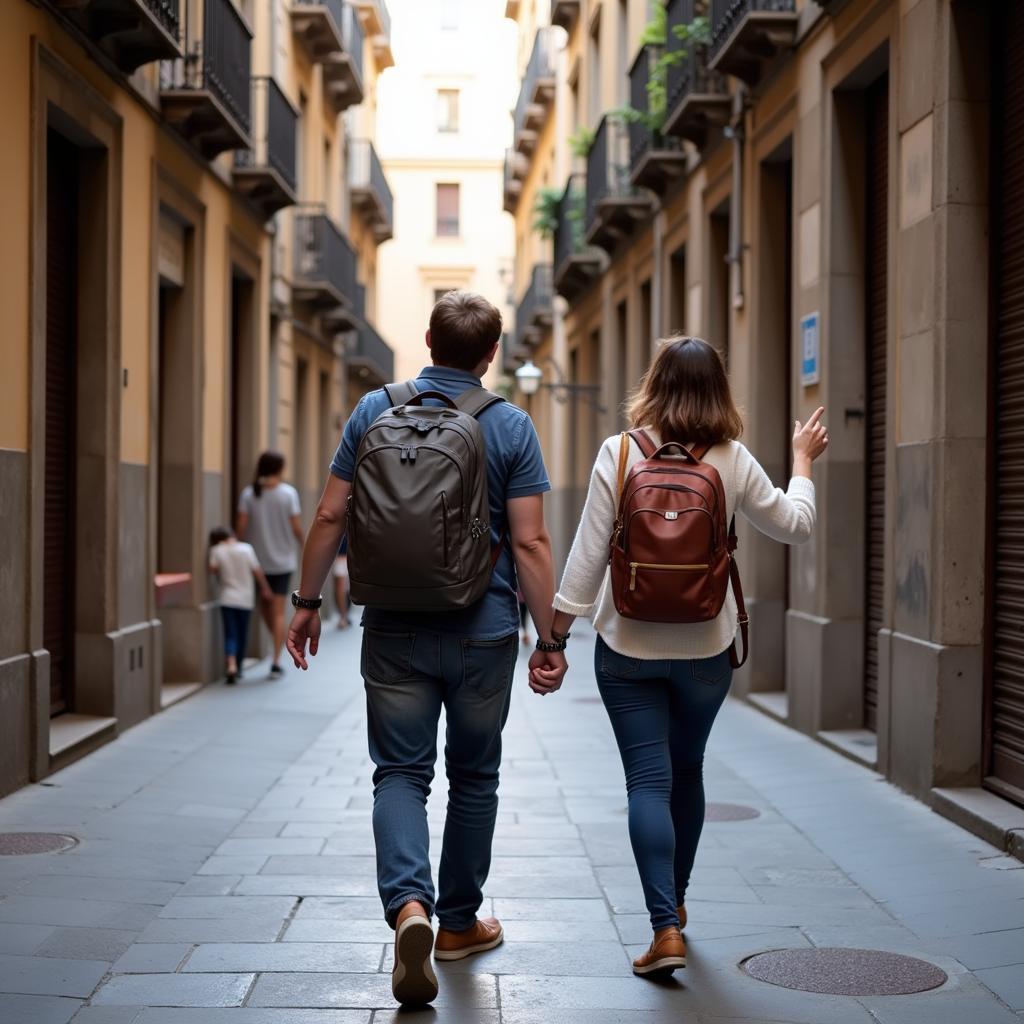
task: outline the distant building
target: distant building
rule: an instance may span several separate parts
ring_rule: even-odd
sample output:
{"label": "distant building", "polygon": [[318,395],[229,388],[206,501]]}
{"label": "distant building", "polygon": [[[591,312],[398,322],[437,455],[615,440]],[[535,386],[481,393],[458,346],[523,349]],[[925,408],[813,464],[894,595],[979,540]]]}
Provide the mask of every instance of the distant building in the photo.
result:
{"label": "distant building", "polygon": [[[761,708],[874,768],[928,802],[1004,843],[1024,819],[996,796],[1024,805],[1024,273],[1024,4],[927,0],[508,0],[505,14],[519,26],[521,85],[505,179],[504,207],[516,216],[516,357],[533,359],[552,385],[561,377],[575,389],[543,388],[529,402],[554,476],[557,544],[568,543],[598,441],[621,428],[623,400],[649,364],[654,339],[677,331],[704,336],[721,350],[746,421],[745,441],[780,485],[787,479],[793,421],[826,404],[832,446],[815,470],[819,521],[813,542],[788,551],[742,525],[739,554],[751,615],[752,656],[733,688]],[[556,221],[551,243],[534,231],[539,196]]]}
{"label": "distant building", "polygon": [[381,328],[395,348],[397,378],[412,377],[429,359],[423,340],[429,314],[437,297],[447,290],[464,288],[481,293],[507,313],[514,247],[512,219],[501,210],[503,152],[511,132],[510,109],[515,97],[515,82],[510,72],[516,36],[512,25],[502,19],[502,0],[390,0],[395,16],[394,48],[399,63],[380,83],[378,133],[386,173],[396,196],[395,240],[380,249],[378,310]]}

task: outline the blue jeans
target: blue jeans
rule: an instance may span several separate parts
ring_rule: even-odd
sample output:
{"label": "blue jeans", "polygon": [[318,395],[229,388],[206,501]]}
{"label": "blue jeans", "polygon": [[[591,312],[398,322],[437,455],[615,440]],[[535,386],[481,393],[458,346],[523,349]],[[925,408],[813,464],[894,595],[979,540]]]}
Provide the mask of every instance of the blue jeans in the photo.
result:
{"label": "blue jeans", "polygon": [[[420,901],[445,929],[460,931],[474,926],[490,864],[492,839],[497,814],[501,735],[508,714],[519,635],[481,641],[427,632],[387,632],[364,629],[361,669],[367,697],[369,752],[375,764],[373,822],[377,859],[378,887],[386,918],[393,928],[400,907],[413,900]],[[446,713],[445,761],[449,794],[436,901],[430,866],[426,802],[434,776],[439,716],[443,706]]]}
{"label": "blue jeans", "polygon": [[244,658],[251,613],[251,609],[226,606],[221,606],[221,613],[223,626],[225,655],[229,657],[233,656],[240,661]]}
{"label": "blue jeans", "polygon": [[683,660],[650,660],[627,657],[615,652],[598,636],[595,653],[595,669],[600,693],[609,715],[624,766],[627,786],[629,835],[653,929],[678,925],[677,906],[683,903],[703,825],[705,806],[703,779],[703,761],[707,739],[730,686],[732,673],[728,651],[707,659]]}

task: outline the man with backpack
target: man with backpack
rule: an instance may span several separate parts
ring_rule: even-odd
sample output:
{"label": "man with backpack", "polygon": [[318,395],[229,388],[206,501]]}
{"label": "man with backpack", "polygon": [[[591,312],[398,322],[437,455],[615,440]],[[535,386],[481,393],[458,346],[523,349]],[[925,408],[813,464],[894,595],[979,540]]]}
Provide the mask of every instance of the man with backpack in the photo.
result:
{"label": "man with backpack", "polygon": [[[530,688],[541,695],[558,690],[566,670],[565,639],[550,634],[554,580],[550,541],[544,524],[543,495],[550,488],[534,426],[525,412],[482,388],[480,379],[497,353],[502,326],[500,312],[480,296],[450,291],[434,306],[426,339],[433,363],[414,380],[367,394],[348,421],[306,544],[287,649],[302,670],[318,647],[320,592],[347,528],[352,601],[365,605],[361,669],[366,689],[370,754],[375,764],[373,821],[379,889],[387,921],[396,931],[393,992],[400,1003],[427,1004],[439,991],[430,959],[455,960],[496,947],[504,937],[497,919],[476,919],[489,866],[496,814],[502,731],[508,712],[519,641],[518,584],[539,632],[538,648],[530,660]],[[444,707],[447,723],[445,758],[449,795],[436,901],[429,860],[426,801],[433,778],[439,716]],[[436,911],[440,922],[436,940],[429,920]]]}

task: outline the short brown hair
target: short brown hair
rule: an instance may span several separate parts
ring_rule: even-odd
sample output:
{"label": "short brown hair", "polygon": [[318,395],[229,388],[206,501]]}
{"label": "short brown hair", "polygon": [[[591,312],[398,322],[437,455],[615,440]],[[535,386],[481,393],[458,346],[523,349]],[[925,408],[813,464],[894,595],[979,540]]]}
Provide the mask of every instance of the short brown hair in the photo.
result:
{"label": "short brown hair", "polygon": [[661,341],[657,354],[628,405],[628,415],[633,427],[653,427],[663,442],[674,441],[686,444],[710,445],[739,438],[743,429],[742,419],[734,403],[724,364],[717,350],[702,339],[679,335]]}
{"label": "short brown hair", "polygon": [[497,308],[481,296],[467,291],[458,290],[446,293],[436,303],[430,316],[431,350],[435,364],[473,372],[488,355],[501,336],[503,324],[501,314]]}

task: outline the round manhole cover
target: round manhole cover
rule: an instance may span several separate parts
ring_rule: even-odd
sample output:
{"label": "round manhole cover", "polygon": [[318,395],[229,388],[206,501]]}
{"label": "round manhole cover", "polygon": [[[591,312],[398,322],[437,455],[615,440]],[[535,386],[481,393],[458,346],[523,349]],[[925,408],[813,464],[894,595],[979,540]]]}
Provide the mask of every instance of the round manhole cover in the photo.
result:
{"label": "round manhole cover", "polygon": [[77,840],[71,836],[48,833],[26,832],[22,833],[0,833],[0,856],[16,856],[59,852],[69,849],[77,844]]}
{"label": "round manhole cover", "polygon": [[753,819],[760,816],[760,811],[752,807],[727,803],[707,803],[705,810],[705,821],[714,822],[740,821]]}
{"label": "round manhole cover", "polygon": [[756,955],[743,962],[742,968],[754,978],[780,987],[822,994],[852,996],[875,996],[912,994],[937,988],[947,981],[946,973],[931,963],[904,955],[875,950],[839,948],[777,950]]}

